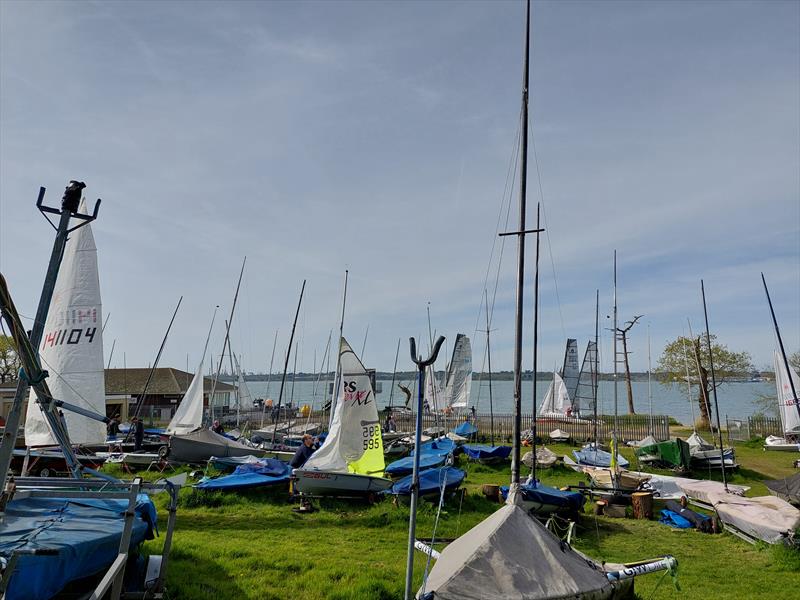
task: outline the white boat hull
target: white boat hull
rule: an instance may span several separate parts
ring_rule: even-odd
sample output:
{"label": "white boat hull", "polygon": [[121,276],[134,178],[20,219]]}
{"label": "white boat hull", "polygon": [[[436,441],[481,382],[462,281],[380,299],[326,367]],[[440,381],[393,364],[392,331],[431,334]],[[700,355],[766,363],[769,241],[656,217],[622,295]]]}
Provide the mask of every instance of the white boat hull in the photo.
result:
{"label": "white boat hull", "polygon": [[304,494],[315,496],[366,496],[390,489],[394,483],[389,479],[351,473],[339,473],[313,470],[295,469],[294,474],[297,479],[295,486],[297,490]]}

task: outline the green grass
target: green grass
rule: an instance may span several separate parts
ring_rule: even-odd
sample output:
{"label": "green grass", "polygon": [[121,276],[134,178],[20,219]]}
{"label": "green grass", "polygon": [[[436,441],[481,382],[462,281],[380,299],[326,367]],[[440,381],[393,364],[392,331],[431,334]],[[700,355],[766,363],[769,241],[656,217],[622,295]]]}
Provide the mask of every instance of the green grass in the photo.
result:
{"label": "green grass", "polygon": [[[168,598],[175,600],[209,598],[380,600],[402,598],[408,528],[408,507],[388,500],[371,506],[330,500],[315,503],[317,512],[301,515],[294,511],[285,491],[207,494],[184,488],[181,493],[178,521],[167,578]],[[795,591],[800,573],[800,554],[793,550],[746,543],[729,534],[707,535],[693,531],[675,530],[654,522],[598,517],[587,513],[579,518],[573,546],[599,560],[625,562],[671,554],[679,560],[677,592],[671,579],[658,573],[637,578],[636,589],[640,599],[787,598]],[[460,457],[458,465],[468,471],[464,488],[446,502],[438,524],[436,538],[456,538],[497,509],[498,505],[484,498],[479,490],[484,483],[507,484],[509,477],[509,465],[489,466],[471,463]],[[790,454],[763,452],[758,445],[737,444],[737,457],[744,467],[731,480],[752,486],[751,495],[765,492],[758,479],[792,473]],[[577,484],[583,476],[562,467],[543,471],[540,479],[553,486]],[[424,501],[419,511],[417,538],[431,537],[437,507]],[[425,556],[415,553],[415,582],[419,585],[425,565]],[[165,495],[155,496],[162,524],[165,518]],[[162,538],[146,543],[146,551],[158,553]],[[559,454],[568,453],[574,446],[548,445]],[[625,448],[621,451],[632,460],[632,450]]]}

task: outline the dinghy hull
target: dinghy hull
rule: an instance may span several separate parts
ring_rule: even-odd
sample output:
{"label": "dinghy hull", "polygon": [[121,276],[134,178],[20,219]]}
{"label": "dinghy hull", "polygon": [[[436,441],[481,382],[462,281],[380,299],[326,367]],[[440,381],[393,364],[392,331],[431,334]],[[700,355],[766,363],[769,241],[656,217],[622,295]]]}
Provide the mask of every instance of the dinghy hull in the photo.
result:
{"label": "dinghy hull", "polygon": [[294,469],[294,475],[296,479],[295,488],[303,494],[314,496],[365,497],[391,489],[393,481],[385,478],[351,473],[339,473],[314,470]]}

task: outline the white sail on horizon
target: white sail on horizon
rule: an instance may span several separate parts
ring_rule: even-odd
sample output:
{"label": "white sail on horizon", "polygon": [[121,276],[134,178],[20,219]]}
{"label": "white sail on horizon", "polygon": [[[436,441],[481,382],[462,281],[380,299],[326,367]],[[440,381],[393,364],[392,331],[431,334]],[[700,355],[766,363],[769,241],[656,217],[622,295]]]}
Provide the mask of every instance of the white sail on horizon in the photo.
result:
{"label": "white sail on horizon", "polygon": [[560,375],[554,372],[552,381],[548,389],[539,412],[540,415],[566,415],[567,409],[571,407],[571,402],[564,382]]}
{"label": "white sail on horizon", "polygon": [[251,408],[253,405],[254,398],[248,387],[236,355],[233,355],[235,365],[238,375],[238,379],[237,383],[238,389],[238,397],[239,407]]}
{"label": "white sail on horizon", "polygon": [[569,398],[575,398],[579,381],[580,371],[578,360],[578,348],[576,339],[568,338],[566,345],[564,363],[562,369],[561,376],[564,382]]}
{"label": "white sail on horizon", "polygon": [[800,394],[800,378],[793,368],[790,367],[789,372],[787,372],[785,363],[778,351],[774,351],[774,360],[775,378],[778,401],[780,417],[783,426],[784,434],[790,434],[795,435],[800,434],[800,415],[798,412],[798,403],[800,400],[793,395],[790,380],[794,383],[794,388],[796,393]]}
{"label": "white sail on horizon", "polygon": [[[75,231],[68,237],[46,320],[42,340],[38,349],[42,368],[49,372],[47,383],[54,399],[61,400],[102,415],[106,412],[102,327],[102,309],[97,261],[97,251],[91,227],[88,223]],[[106,424],[64,409],[64,419],[71,444],[103,444],[106,439]],[[37,402],[35,392],[31,389],[28,401],[25,428],[26,446],[53,446],[56,442]],[[81,202],[81,210],[85,212],[85,202]]]}
{"label": "white sail on horizon", "polygon": [[452,357],[447,374],[445,389],[445,396],[448,407],[455,408],[465,408],[468,404],[471,389],[472,377],[472,355],[470,339],[466,335],[457,334]]}
{"label": "white sail on horizon", "polygon": [[585,408],[594,410],[594,403],[596,399],[596,388],[598,381],[596,370],[597,349],[595,341],[589,341],[587,346],[579,376],[575,395],[573,398],[572,410],[573,414],[580,414]]}

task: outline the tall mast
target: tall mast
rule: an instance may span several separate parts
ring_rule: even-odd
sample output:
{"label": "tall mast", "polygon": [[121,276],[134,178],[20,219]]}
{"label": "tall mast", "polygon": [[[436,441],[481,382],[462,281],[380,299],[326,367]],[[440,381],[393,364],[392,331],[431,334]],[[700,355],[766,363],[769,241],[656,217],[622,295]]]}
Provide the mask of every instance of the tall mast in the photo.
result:
{"label": "tall mast", "polygon": [[278,330],[276,329],[270,363],[268,376],[264,402],[262,404],[262,408],[261,429],[263,429],[266,409],[266,400],[269,399],[269,392],[271,381],[274,359],[277,341],[278,334]]}
{"label": "tall mast", "polygon": [[653,435],[653,403],[651,381],[651,372],[652,368],[651,361],[651,349],[650,326],[648,322],[647,333],[648,361],[648,388],[649,410],[649,434]]}
{"label": "tall mast", "polygon": [[724,460],[724,451],[720,420],[716,387],[715,373],[707,311],[703,280],[701,278],[701,291],[703,304],[709,360],[712,379],[712,388],[714,399],[717,427],[720,449],[721,470],[723,482],[726,492],[728,491]]}
{"label": "tall mast", "polygon": [[693,430],[696,431],[694,411],[693,400],[691,394],[691,387],[688,357],[686,349],[686,341],[685,336],[683,342],[684,360],[686,373],[687,391],[687,399],[689,403],[691,412]]}
{"label": "tall mast", "polygon": [[394,390],[398,359],[399,357],[399,351],[401,342],[401,338],[398,338],[396,353],[394,364],[393,372],[390,389],[389,404],[390,411],[393,407],[393,394]]}
{"label": "tall mast", "polygon": [[280,412],[285,384],[287,375],[288,365],[290,358],[295,332],[306,284],[305,278],[303,281],[291,332],[284,363],[284,367],[281,382],[277,407],[277,415],[275,420],[275,424],[272,437],[272,443],[274,444],[277,433],[277,429],[280,418]]}
{"label": "tall mast", "polygon": [[598,440],[597,439],[597,430],[598,414],[597,410],[598,406],[599,365],[599,288],[596,292],[596,308],[595,331],[595,361],[593,373],[593,379],[592,383],[593,387],[593,409],[594,413],[593,417],[593,421],[595,449],[597,449]]}
{"label": "tall mast", "polygon": [[[539,265],[540,243],[540,237],[537,233],[536,238],[535,269],[534,286],[534,315],[533,338],[533,372],[532,376],[533,398],[533,407],[531,429],[533,444],[532,478],[535,484],[536,478],[536,453],[537,449],[536,445],[537,429],[536,417],[537,401],[538,367],[538,314],[539,292]],[[536,228],[540,229],[540,204],[537,202],[537,215]]]}
{"label": "tall mast", "polygon": [[[520,479],[520,446],[521,424],[521,385],[524,283],[525,233],[527,187],[528,106],[529,94],[530,17],[530,1],[526,6],[525,52],[524,58],[522,96],[521,144],[520,169],[519,214],[517,237],[518,242],[517,263],[516,313],[514,357],[514,393],[513,448],[511,482],[513,487],[518,487]],[[517,492],[513,488],[510,492]]]}
{"label": "tall mast", "polygon": [[[616,250],[614,250],[613,279],[613,383],[614,419],[612,435],[612,463],[616,468],[618,413],[618,373],[617,362],[618,358],[617,351],[618,323],[617,294],[617,259]],[[611,473],[614,485],[616,487],[616,469],[615,467]]]}
{"label": "tall mast", "polygon": [[341,341],[343,337],[343,326],[345,314],[346,301],[348,278],[349,270],[346,269],[345,273],[344,288],[343,292],[339,334],[339,340],[336,346],[337,350],[337,357],[336,370],[332,392],[330,407],[329,423],[332,421],[335,410],[335,406],[338,392],[340,373],[341,360]]}
{"label": "tall mast", "polygon": [[238,298],[241,283],[246,262],[246,255],[243,260],[229,317],[227,322],[225,338],[223,345],[223,350],[219,358],[217,369],[212,385],[212,389],[209,398],[209,404],[210,420],[213,421],[214,417],[214,407],[213,405],[215,392],[224,355],[225,349],[228,344],[229,338],[230,324],[232,321]]}
{"label": "tall mast", "polygon": [[800,398],[795,387],[794,380],[792,376],[792,371],[790,367],[782,339],[767,285],[762,271],[761,275],[762,281],[767,298],[772,318],[782,357],[791,389],[794,403],[799,415],[800,415]]}
{"label": "tall mast", "polygon": [[493,407],[492,371],[491,365],[490,342],[490,323],[488,301],[488,293],[485,288],[486,320],[486,348],[488,367],[489,398],[490,408],[490,428],[491,440],[490,444],[494,445],[494,430]]}

